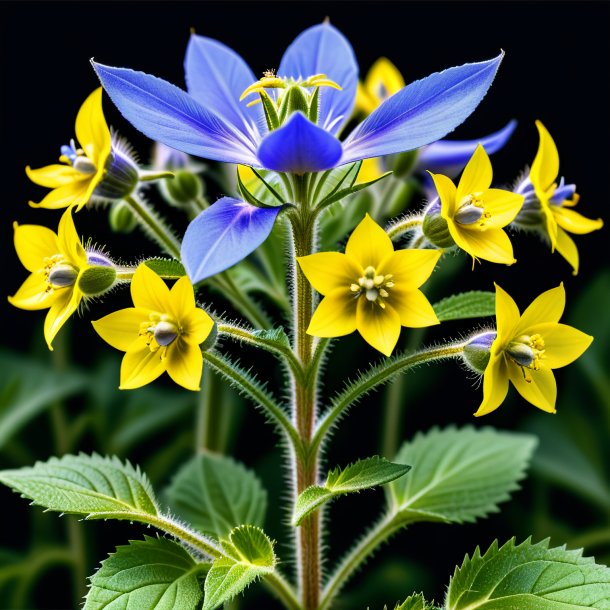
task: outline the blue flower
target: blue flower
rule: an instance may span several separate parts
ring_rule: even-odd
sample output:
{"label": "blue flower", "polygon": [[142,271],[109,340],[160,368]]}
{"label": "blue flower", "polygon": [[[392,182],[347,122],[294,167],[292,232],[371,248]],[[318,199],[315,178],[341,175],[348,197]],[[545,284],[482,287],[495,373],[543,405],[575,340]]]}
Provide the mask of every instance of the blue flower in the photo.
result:
{"label": "blue flower", "polygon": [[[240,164],[282,172],[303,173],[321,171],[358,160],[412,150],[439,140],[465,120],[482,100],[492,82],[502,57],[449,69],[412,83],[385,101],[363,121],[341,142],[337,136],[351,115],[358,83],[358,68],[352,48],[343,35],[327,22],[304,30],[286,50],[276,75],[268,75],[258,81],[243,59],[229,48],[213,39],[192,35],[187,50],[185,64],[188,93],[163,80],[141,72],[93,63],[104,87],[123,115],[138,129],[150,138],[187,153],[212,160]],[[258,92],[263,103],[253,104],[241,99],[246,91]],[[277,116],[268,116],[276,110]]]}

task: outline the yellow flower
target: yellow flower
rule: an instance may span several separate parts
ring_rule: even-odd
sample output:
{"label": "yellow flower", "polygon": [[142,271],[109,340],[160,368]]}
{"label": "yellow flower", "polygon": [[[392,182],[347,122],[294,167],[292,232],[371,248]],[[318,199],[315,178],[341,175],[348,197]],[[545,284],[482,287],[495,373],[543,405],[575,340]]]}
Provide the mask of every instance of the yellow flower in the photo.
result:
{"label": "yellow flower", "polygon": [[16,307],[27,310],[37,310],[49,308],[44,325],[44,334],[48,347],[52,350],[52,342],[57,333],[70,316],[74,313],[84,296],[78,285],[79,279],[88,267],[87,256],[76,231],[70,210],[65,211],[60,221],[57,234],[45,227],[36,225],[19,225],[14,222],[14,242],[16,251],[21,262],[31,274],[22,285],[14,296],[8,298],[9,302]]}
{"label": "yellow flower", "polygon": [[187,277],[180,278],[170,290],[160,277],[143,263],[137,269],[132,279],[131,292],[134,307],[114,312],[92,323],[94,328],[104,340],[117,349],[126,352],[122,362],[120,376],[120,389],[134,389],[150,383],[166,371],[176,383],[190,390],[199,390],[203,364],[203,356],[199,346],[209,335],[213,327],[213,320],[196,305],[193,287]]}
{"label": "yellow flower", "polygon": [[572,327],[558,323],[565,307],[565,291],[562,285],[545,292],[535,299],[521,316],[515,301],[496,284],[496,311],[497,335],[491,346],[489,362],[484,372],[483,389],[483,400],[475,415],[480,417],[497,409],[506,397],[510,380],[523,398],[544,411],[554,413],[557,393],[556,383],[552,369],[563,367],[575,361],[588,347],[594,338]]}
{"label": "yellow flower", "polygon": [[30,201],[30,206],[54,209],[69,207],[76,207],[77,211],[87,204],[96,188],[104,177],[111,150],[111,135],[103,114],[102,105],[102,87],[90,94],[81,107],[76,118],[75,130],[80,149],[72,139],[70,146],[62,146],[61,163],[51,165],[38,169],[25,168],[27,175],[35,184],[52,189],[39,204]]}
{"label": "yellow flower", "polygon": [[525,197],[505,190],[489,188],[492,181],[492,167],[488,156],[483,147],[479,144],[464,170],[457,187],[450,178],[440,174],[431,174],[438,192],[441,204],[441,216],[447,223],[449,232],[456,245],[473,257],[473,261],[480,258],[488,261],[510,265],[514,263],[512,244],[503,228],[517,216]]}
{"label": "yellow flower", "polygon": [[562,195],[566,189],[562,182],[558,185],[557,180],[559,172],[559,158],[556,145],[546,128],[540,121],[535,121],[540,137],[539,147],[531,168],[529,178],[534,188],[536,197],[540,204],[546,227],[546,231],[551,242],[552,250],[557,249],[573,268],[574,276],[578,272],[579,260],[578,251],[574,242],[567,233],[586,234],[599,229],[603,226],[603,221],[599,219],[595,220],[589,219],[570,209],[578,203],[579,196],[575,193],[573,185],[571,193],[567,193],[568,197]]}
{"label": "yellow flower", "polygon": [[[401,74],[392,62],[382,57],[377,60],[370,69],[364,81],[358,83],[354,112],[367,116],[390,96],[396,93],[405,86],[405,82]],[[380,158],[371,158],[363,160],[357,180],[358,183],[365,183],[381,177],[385,172]]]}
{"label": "yellow flower", "polygon": [[353,232],[347,243],[345,253],[325,252],[298,258],[300,268],[313,287],[324,296],[314,313],[307,332],[317,337],[336,337],[349,334],[357,330],[369,344],[387,356],[391,354],[398,340],[401,326],[414,327],[424,327],[439,323],[433,308],[419,288],[430,276],[441,254],[438,250],[395,250],[386,232],[369,217],[368,213]]}

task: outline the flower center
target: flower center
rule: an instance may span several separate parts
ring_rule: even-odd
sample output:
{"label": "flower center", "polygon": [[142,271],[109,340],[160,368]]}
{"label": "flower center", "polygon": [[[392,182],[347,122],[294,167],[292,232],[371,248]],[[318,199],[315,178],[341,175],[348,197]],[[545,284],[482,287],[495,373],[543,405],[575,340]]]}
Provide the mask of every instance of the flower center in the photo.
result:
{"label": "flower center", "polygon": [[377,273],[373,266],[369,266],[364,270],[364,274],[354,283],[350,285],[350,289],[357,297],[364,296],[367,301],[378,304],[382,309],[386,306],[384,299],[389,297],[388,289],[394,287],[393,274],[382,275]]}
{"label": "flower center", "polygon": [[67,262],[63,255],[57,254],[44,259],[44,266],[42,270],[47,284],[46,292],[51,292],[57,289],[69,287],[74,285],[78,277],[79,269]]}
{"label": "flower center", "polygon": [[476,225],[480,229],[485,229],[487,223],[492,215],[485,211],[483,201],[481,198],[481,193],[472,193],[462,198],[458,205],[458,208],[454,216],[455,222],[462,225]]}
{"label": "flower center", "polygon": [[80,173],[88,175],[93,174],[97,171],[95,166],[91,160],[86,155],[83,149],[76,147],[74,139],[72,139],[69,145],[63,145],[61,148],[61,161],[70,165]]}
{"label": "flower center", "polygon": [[140,336],[145,336],[147,345],[151,352],[155,352],[161,348],[165,348],[172,344],[182,333],[180,325],[172,318],[166,314],[150,313],[148,320],[143,321],[140,325]]}
{"label": "flower center", "polygon": [[526,376],[525,369],[536,370],[540,369],[541,362],[545,357],[545,343],[543,337],[538,333],[533,335],[523,335],[511,341],[506,349],[507,354],[516,364],[522,368],[524,378],[528,383],[532,380]]}

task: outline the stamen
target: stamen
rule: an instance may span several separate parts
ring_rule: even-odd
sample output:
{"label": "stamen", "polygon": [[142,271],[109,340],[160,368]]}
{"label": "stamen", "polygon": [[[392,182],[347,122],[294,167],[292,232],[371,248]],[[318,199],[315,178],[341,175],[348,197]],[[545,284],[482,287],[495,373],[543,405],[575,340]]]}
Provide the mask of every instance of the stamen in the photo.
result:
{"label": "stamen", "polygon": [[357,296],[364,296],[367,301],[378,304],[383,309],[387,306],[383,300],[391,296],[388,290],[394,286],[394,282],[392,281],[393,275],[391,274],[384,275],[378,274],[373,266],[369,266],[364,269],[363,274],[355,283],[350,284],[350,291],[357,294]]}

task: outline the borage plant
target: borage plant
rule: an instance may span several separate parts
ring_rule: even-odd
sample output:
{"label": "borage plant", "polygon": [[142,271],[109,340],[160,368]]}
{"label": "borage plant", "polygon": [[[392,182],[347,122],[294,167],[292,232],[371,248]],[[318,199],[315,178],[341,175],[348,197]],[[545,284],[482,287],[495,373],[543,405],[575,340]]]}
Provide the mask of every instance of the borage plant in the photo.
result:
{"label": "borage plant", "polygon": [[[424,363],[455,359],[483,379],[478,417],[499,408],[512,384],[527,402],[554,413],[557,393],[553,369],[570,364],[586,350],[593,338],[560,322],[566,301],[563,285],[546,290],[521,313],[505,290],[461,292],[431,305],[422,290],[435,270],[461,250],[477,261],[512,265],[515,261],[509,234],[515,228],[538,233],[578,271],[578,251],[568,233],[589,233],[603,224],[577,214],[575,186],[560,180],[557,148],[547,129],[537,121],[540,145],[530,169],[510,190],[493,187],[489,155],[505,145],[516,124],[476,141],[440,140],[471,114],[489,90],[503,57],[451,68],[407,85],[391,63],[381,60],[361,84],[352,47],[332,25],[324,23],[306,30],[288,47],[277,70],[257,79],[239,55],[215,40],[192,34],[185,61],[188,93],[156,77],[126,69],[92,64],[107,94],[130,123],[157,143],[156,162],[147,170],[139,166],[127,143],[109,130],[102,111],[102,88],[92,92],[77,114],[75,139],[61,148],[60,163],[26,171],[36,184],[52,189],[36,206],[64,210],[57,233],[42,226],[15,224],[15,248],[30,276],[10,301],[22,309],[47,309],[44,332],[50,350],[57,333],[84,301],[98,300],[117,286],[130,284],[132,305],[92,322],[99,336],[123,354],[119,386],[126,391],[152,382],[165,372],[181,387],[205,393],[211,371],[246,395],[276,429],[285,447],[287,504],[295,556],[282,557],[263,529],[267,495],[253,472],[226,457],[203,451],[182,467],[159,500],[143,472],[115,457],[65,455],[31,467],[0,472],[0,480],[41,507],[90,519],[123,519],[152,526],[167,536],[148,536],[118,548],[92,577],[84,608],[218,608],[258,580],[290,610],[331,609],[346,583],[385,540],[416,522],[469,523],[494,511],[519,485],[536,444],[535,437],[488,428],[434,429],[405,442],[391,461],[374,455],[323,472],[320,460],[341,420],[363,396]],[[514,539],[468,555],[452,576],[440,607],[415,593],[396,608],[461,610],[610,608],[610,570],[564,547]],[[387,494],[380,517],[334,567],[325,560],[324,540],[331,523],[321,515],[332,499],[384,484]],[[109,205],[112,225],[125,232],[138,223],[164,252],[133,265],[117,264],[112,252],[82,241],[74,225],[75,211]],[[332,366],[331,341],[354,332],[381,354],[377,363],[352,363],[353,374],[341,392],[327,397],[322,391],[323,364]],[[495,317],[497,323],[459,340],[440,340],[434,346],[394,353],[402,328],[424,328],[456,319]],[[230,340],[269,353],[281,363],[285,387],[269,391],[256,374],[233,361],[224,348]],[[189,155],[233,165],[235,183],[211,206],[202,194],[201,167]],[[141,193],[145,182],[156,183],[165,202],[183,210],[192,221],[181,240]],[[195,297],[202,285],[222,295],[244,318],[235,322],[199,305]],[[430,198],[420,211],[403,212],[410,199],[423,190]],[[273,318],[253,300],[253,292],[265,293]],[[362,119],[345,138],[339,135],[352,117]]]}

